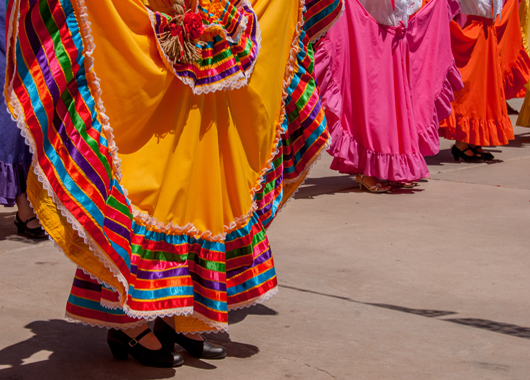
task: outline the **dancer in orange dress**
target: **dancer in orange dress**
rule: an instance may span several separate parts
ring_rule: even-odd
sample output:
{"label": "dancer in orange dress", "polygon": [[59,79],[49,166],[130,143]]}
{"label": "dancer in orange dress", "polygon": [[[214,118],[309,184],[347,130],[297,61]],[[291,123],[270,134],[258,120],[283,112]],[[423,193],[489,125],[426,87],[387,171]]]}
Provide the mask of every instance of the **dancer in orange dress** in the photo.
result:
{"label": "dancer in orange dress", "polygon": [[466,24],[462,27],[456,22],[451,22],[451,32],[453,53],[464,83],[464,89],[456,92],[453,104],[454,111],[451,116],[440,124],[440,136],[456,141],[451,151],[456,161],[481,162],[494,160],[494,155],[483,151],[482,146],[490,146],[507,145],[514,137],[513,128],[506,109],[506,99],[514,98],[530,78],[530,59],[523,45],[520,27],[518,0],[509,0],[502,7],[502,0],[461,0],[462,12],[468,16]]}

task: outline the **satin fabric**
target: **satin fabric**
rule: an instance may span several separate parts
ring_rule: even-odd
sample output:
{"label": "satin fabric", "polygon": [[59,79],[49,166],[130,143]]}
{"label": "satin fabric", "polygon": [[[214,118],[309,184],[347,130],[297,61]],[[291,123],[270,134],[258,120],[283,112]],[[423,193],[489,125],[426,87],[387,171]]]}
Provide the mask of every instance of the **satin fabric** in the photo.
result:
{"label": "satin fabric", "polygon": [[[166,69],[157,51],[148,14],[143,6],[136,1],[104,2],[97,0],[87,0],[86,4],[92,25],[92,34],[96,48],[93,55],[95,59],[94,70],[100,79],[106,109],[113,129],[122,165],[122,182],[134,207],[148,214],[164,225],[171,223],[180,226],[192,224],[201,232],[210,231],[213,236],[222,234],[235,219],[246,215],[252,204],[251,191],[272,153],[277,125],[280,119],[282,88],[286,64],[289,57],[290,45],[298,14],[297,2],[255,1],[255,10],[262,26],[262,38],[270,42],[263,46],[249,86],[240,90],[195,96],[190,89]],[[108,29],[108,24],[113,26],[112,33]],[[129,94],[125,100],[122,94]]]}
{"label": "satin fabric", "polygon": [[411,181],[430,176],[423,155],[437,153],[439,142],[437,134],[438,120],[449,116],[453,88],[460,88],[462,84],[451,53],[449,34],[449,23],[453,15],[447,0],[434,0],[430,2],[410,19],[408,28],[379,25],[357,0],[346,2],[345,14],[320,43],[315,57],[317,76],[331,130],[332,144],[329,153],[334,156],[331,168],[342,173],[360,173],[394,181]]}

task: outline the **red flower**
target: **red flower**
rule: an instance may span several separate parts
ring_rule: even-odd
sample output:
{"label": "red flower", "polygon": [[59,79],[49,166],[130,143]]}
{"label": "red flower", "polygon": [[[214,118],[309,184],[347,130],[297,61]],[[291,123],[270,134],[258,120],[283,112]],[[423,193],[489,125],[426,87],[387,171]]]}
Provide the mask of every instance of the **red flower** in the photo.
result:
{"label": "red flower", "polygon": [[204,29],[200,15],[197,13],[189,12],[185,14],[183,21],[184,26],[188,35],[191,40],[196,40],[204,33]]}

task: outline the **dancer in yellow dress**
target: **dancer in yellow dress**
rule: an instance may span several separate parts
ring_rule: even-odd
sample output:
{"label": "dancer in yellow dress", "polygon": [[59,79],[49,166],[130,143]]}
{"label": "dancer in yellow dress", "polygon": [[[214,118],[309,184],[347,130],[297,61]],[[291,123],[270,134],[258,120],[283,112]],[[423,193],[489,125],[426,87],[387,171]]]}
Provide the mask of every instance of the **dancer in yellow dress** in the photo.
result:
{"label": "dancer in yellow dress", "polygon": [[[122,359],[131,354],[147,365],[179,365],[182,359],[167,354],[176,341],[197,357],[223,357],[225,350],[206,344],[194,333],[227,330],[229,310],[262,302],[277,292],[276,274],[265,228],[307,175],[308,169],[326,147],[328,137],[326,123],[313,73],[312,41],[322,35],[340,15],[343,3],[339,0],[304,1],[300,0],[157,0],[8,0],[8,63],[6,99],[34,154],[33,172],[28,181],[28,196],[44,228],[64,252],[79,266],[67,307],[67,317],[84,323],[118,329],[109,331],[109,344],[115,356]],[[159,361],[153,353],[160,345],[144,324],[147,319],[157,317],[155,332],[167,351]]]}

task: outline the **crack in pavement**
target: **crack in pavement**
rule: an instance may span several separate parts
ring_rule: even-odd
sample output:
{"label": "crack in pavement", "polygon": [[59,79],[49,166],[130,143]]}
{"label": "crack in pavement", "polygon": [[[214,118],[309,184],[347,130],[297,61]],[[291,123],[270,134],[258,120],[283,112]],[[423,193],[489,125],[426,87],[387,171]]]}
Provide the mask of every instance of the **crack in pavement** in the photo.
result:
{"label": "crack in pavement", "polygon": [[325,370],[315,366],[312,366],[304,362],[294,359],[281,356],[277,356],[282,359],[296,362],[304,365],[308,367],[308,368],[315,369],[328,375],[332,377],[330,378],[336,379],[337,377],[333,375],[329,372]]}
{"label": "crack in pavement", "polygon": [[21,292],[28,294],[34,294],[34,292],[20,288],[22,287],[18,285],[14,285],[3,281],[0,281],[0,285],[4,288],[6,287],[8,288],[10,287],[18,290]]}
{"label": "crack in pavement", "polygon": [[476,185],[494,187],[508,189],[526,190],[530,190],[530,189],[523,187],[517,187],[502,185],[496,185],[484,183],[476,182],[468,182],[460,180],[443,179],[439,178],[432,178],[431,176],[430,180],[444,182],[448,182],[465,184]]}
{"label": "crack in pavement", "polygon": [[[51,245],[49,241],[46,241],[41,243],[35,244],[31,244],[29,245],[16,248],[5,250],[0,251],[0,255],[3,254],[22,251],[39,247],[44,247],[50,245]],[[21,244],[25,244],[27,243],[23,243]]]}

